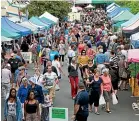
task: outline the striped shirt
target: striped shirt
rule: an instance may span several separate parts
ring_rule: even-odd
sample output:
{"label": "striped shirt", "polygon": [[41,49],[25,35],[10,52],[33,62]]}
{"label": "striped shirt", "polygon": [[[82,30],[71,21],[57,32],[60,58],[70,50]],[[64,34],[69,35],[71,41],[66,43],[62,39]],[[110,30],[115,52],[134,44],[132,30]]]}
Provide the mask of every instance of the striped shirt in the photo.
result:
{"label": "striped shirt", "polygon": [[114,62],[114,67],[117,68],[118,68],[118,64],[119,58],[116,56],[112,56],[114,57],[110,57],[110,62]]}

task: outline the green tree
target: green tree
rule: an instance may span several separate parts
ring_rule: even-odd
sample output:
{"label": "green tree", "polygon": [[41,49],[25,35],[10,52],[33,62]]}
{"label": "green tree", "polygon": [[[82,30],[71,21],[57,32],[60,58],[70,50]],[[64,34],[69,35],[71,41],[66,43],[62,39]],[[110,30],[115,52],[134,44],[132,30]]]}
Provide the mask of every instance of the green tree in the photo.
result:
{"label": "green tree", "polygon": [[[41,15],[46,11],[57,17],[61,20],[66,16],[69,15],[67,14],[71,11],[70,7],[71,9],[71,4],[69,2],[63,1],[31,1],[29,5],[27,7],[29,13],[29,17],[35,16],[39,16]],[[25,12],[25,10],[26,8],[21,11]]]}
{"label": "green tree", "polygon": [[130,8],[132,13],[135,14],[139,12],[139,1],[138,0],[134,1],[130,1],[124,0],[126,1],[116,1],[116,3],[122,7],[126,7]]}

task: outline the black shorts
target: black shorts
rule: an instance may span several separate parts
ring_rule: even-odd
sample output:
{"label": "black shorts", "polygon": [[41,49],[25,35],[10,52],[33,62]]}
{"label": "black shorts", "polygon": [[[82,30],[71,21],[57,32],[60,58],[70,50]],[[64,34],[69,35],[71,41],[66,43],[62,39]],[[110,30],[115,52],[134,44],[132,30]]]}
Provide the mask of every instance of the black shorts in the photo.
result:
{"label": "black shorts", "polygon": [[113,82],[112,81],[112,85],[114,90],[118,90],[118,80]]}

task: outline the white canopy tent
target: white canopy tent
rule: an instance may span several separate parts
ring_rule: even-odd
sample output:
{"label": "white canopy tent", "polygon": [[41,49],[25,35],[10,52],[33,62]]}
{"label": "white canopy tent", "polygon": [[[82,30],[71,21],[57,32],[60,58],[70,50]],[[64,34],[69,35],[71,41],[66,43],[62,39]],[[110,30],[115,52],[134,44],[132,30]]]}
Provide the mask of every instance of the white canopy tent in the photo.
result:
{"label": "white canopy tent", "polygon": [[90,8],[90,9],[95,7],[90,4],[84,8]]}
{"label": "white canopy tent", "polygon": [[28,21],[29,23],[40,30],[44,30],[46,28],[44,26],[40,26],[35,24],[30,21]]}
{"label": "white canopy tent", "polygon": [[9,42],[14,39],[11,38],[8,38],[3,36],[1,36],[1,41],[4,42]]}
{"label": "white canopy tent", "polygon": [[19,16],[11,16],[13,17],[8,17],[9,20],[15,22],[13,23],[17,22],[20,22],[20,20]]}
{"label": "white canopy tent", "polygon": [[39,17],[40,18],[44,17],[53,21],[56,23],[60,22],[59,21],[59,18],[58,18],[47,12],[46,12]]}

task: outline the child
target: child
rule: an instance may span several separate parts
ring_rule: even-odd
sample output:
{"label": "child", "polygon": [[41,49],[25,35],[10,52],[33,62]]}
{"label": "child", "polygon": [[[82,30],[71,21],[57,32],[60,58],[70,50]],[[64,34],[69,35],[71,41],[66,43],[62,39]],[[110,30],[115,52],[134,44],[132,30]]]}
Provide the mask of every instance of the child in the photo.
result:
{"label": "child", "polygon": [[52,105],[52,100],[48,94],[49,93],[48,90],[44,90],[43,92],[44,96],[44,103],[42,105],[42,109],[41,113],[42,111],[41,116],[41,121],[49,121],[49,107],[53,106]]}

